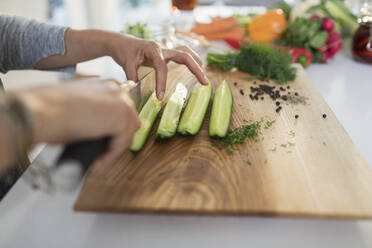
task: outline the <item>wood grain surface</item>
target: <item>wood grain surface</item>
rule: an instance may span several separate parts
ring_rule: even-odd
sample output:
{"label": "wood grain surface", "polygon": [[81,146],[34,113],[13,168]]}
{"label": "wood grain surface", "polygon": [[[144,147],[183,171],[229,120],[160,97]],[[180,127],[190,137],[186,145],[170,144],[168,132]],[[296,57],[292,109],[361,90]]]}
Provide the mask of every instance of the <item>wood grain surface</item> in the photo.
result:
{"label": "wood grain surface", "polygon": [[[87,178],[74,208],[80,211],[131,212],[208,215],[260,215],[294,217],[339,218],[359,219],[372,217],[372,171],[344,129],[307,76],[299,66],[297,80],[290,84],[291,90],[307,98],[307,104],[293,104],[283,101],[283,108],[278,114],[275,110],[275,103],[266,95],[264,100],[252,101],[249,96],[250,87],[262,83],[243,80],[249,75],[239,72],[224,73],[216,70],[207,70],[208,76],[215,88],[224,78],[228,81],[233,92],[234,100],[231,128],[235,128],[258,120],[275,121],[270,128],[261,128],[260,134],[257,138],[235,146],[237,150],[231,155],[213,146],[208,134],[208,126],[209,110],[201,132],[193,137],[177,136],[166,142],[155,142],[154,135],[156,125],[144,149],[138,153],[125,152],[116,163],[108,166],[97,166],[93,168]],[[167,98],[175,87],[176,83],[181,82],[187,85],[196,83],[196,80],[184,66],[173,66],[168,72]],[[154,75],[150,74],[143,82],[154,83]],[[327,118],[321,117],[326,112]],[[239,91],[243,90],[244,96]]]}

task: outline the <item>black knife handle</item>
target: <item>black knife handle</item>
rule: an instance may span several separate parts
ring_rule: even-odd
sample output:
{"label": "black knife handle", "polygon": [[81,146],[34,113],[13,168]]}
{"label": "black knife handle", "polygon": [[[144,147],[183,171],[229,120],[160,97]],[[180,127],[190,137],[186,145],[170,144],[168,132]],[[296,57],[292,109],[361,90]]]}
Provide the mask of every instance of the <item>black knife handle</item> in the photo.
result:
{"label": "black knife handle", "polygon": [[56,163],[57,168],[64,165],[66,161],[72,161],[77,162],[81,168],[83,175],[85,174],[95,160],[102,154],[107,151],[109,142],[111,137],[104,137],[104,138],[93,140],[88,140],[71,143],[67,144]]}

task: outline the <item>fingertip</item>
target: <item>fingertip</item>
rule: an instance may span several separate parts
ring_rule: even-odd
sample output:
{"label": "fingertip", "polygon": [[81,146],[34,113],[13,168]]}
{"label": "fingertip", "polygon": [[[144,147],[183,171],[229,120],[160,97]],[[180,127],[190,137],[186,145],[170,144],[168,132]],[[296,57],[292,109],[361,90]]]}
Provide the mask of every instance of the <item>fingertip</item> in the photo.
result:
{"label": "fingertip", "polygon": [[162,91],[158,91],[156,95],[158,96],[156,97],[160,100],[163,100],[164,94],[164,92]]}

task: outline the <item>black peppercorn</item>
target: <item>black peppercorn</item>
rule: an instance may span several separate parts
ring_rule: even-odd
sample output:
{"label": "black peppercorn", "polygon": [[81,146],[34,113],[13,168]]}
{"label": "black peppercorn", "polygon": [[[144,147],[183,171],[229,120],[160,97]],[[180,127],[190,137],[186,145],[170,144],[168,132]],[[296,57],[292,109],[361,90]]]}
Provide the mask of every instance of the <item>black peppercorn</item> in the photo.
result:
{"label": "black peppercorn", "polygon": [[325,118],[328,116],[325,114],[323,114],[322,117]]}
{"label": "black peppercorn", "polygon": [[237,82],[234,82],[234,86],[237,86]]}
{"label": "black peppercorn", "polygon": [[240,90],[240,94],[243,95],[244,95],[244,92],[241,88]]}
{"label": "black peppercorn", "polygon": [[296,114],[295,117],[295,119],[298,119],[299,117],[300,116]]}
{"label": "black peppercorn", "polygon": [[279,106],[280,104],[280,102],[278,100],[276,103],[276,106]]}
{"label": "black peppercorn", "polygon": [[295,95],[298,96],[298,94],[299,93],[295,92]]}

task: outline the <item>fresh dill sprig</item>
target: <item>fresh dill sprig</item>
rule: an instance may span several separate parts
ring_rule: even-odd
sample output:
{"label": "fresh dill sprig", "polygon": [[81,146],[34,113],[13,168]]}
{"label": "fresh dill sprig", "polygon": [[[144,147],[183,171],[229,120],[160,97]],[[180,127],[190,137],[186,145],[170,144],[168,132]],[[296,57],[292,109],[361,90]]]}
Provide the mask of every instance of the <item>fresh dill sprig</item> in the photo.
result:
{"label": "fresh dill sprig", "polygon": [[220,69],[224,71],[228,71],[235,67],[239,70],[264,79],[275,79],[279,85],[296,79],[296,69],[291,64],[291,58],[288,53],[270,45],[258,44],[252,44],[241,47],[243,48],[237,53],[229,53],[223,54],[209,53],[207,56],[207,62],[209,66]]}

